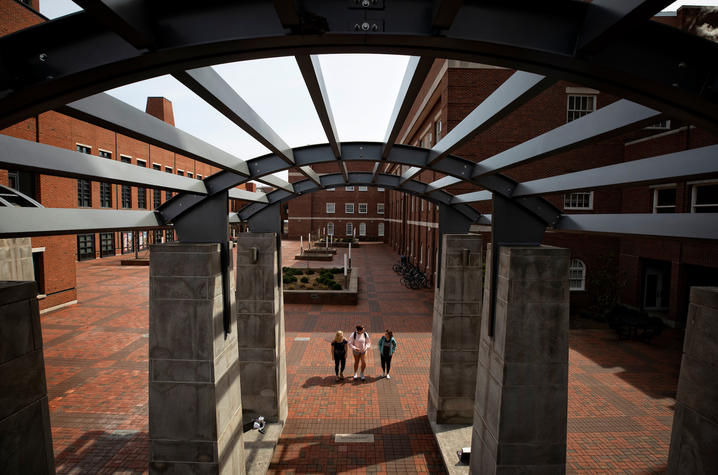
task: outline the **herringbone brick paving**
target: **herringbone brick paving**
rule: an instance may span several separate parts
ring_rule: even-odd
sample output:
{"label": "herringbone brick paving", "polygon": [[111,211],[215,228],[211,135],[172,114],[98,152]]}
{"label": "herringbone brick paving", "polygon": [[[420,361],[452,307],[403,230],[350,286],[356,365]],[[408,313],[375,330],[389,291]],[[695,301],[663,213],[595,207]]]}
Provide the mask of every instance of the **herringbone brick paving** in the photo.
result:
{"label": "herringbone brick paving", "polygon": [[[401,287],[390,265],[398,258],[388,246],[368,244],[352,251],[353,265],[360,269],[360,302],[358,306],[292,305],[285,306],[289,416],[269,471],[280,473],[431,473],[444,472],[426,416],[432,304],[432,291],[411,291]],[[148,268],[120,267],[118,257],[78,263],[79,304],[41,316],[54,448],[58,473],[141,473],[147,470],[148,452],[147,390]],[[570,336],[570,359],[567,469],[571,473],[653,473],[665,470],[680,359],[681,335],[670,331],[650,343],[619,341],[609,330],[572,330]],[[380,367],[376,350],[370,354],[366,383],[335,382],[328,344],[337,328],[349,332],[357,322],[363,322],[375,343],[385,328],[394,329],[399,346],[393,362],[392,380],[378,379]],[[334,443],[336,433],[373,434],[375,443]],[[283,264],[306,268],[307,263],[293,260],[299,243],[283,242]],[[331,265],[339,265],[343,258],[341,249]],[[310,341],[294,341],[297,336],[309,337]],[[348,360],[347,376],[352,371]]]}

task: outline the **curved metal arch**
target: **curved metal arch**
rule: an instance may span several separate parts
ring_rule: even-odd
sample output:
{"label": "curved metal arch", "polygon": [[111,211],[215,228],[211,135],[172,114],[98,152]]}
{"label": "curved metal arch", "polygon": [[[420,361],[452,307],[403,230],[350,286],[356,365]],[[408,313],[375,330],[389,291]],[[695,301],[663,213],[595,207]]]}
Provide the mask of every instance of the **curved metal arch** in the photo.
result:
{"label": "curved metal arch", "polygon": [[[547,2],[523,2],[467,1],[434,17],[435,0],[394,0],[371,12],[374,19],[368,33],[354,31],[366,19],[366,11],[326,0],[237,2],[233,0],[217,0],[209,8],[200,2],[180,1],[169,3],[146,0],[138,0],[120,10],[114,0],[97,0],[109,8],[74,14],[0,38],[0,63],[6,65],[0,74],[0,128],[41,112],[107,89],[139,80],[223,62],[288,55],[357,52],[420,55],[481,62],[561,77],[625,97],[694,124],[718,131],[718,69],[708,58],[718,56],[718,44],[651,21],[650,5],[637,15],[631,1],[625,9],[600,0],[589,3],[566,0]],[[514,28],[493,28],[496,23],[509,21]]]}
{"label": "curved metal arch", "polygon": [[[362,185],[390,188],[405,193],[418,196],[438,206],[443,205],[450,206],[472,222],[481,222],[488,225],[490,221],[484,215],[466,204],[452,204],[453,195],[439,189],[434,196],[425,196],[418,192],[400,187],[398,183],[398,176],[385,174],[380,175],[383,179],[381,183],[371,183],[371,173],[363,172],[356,173],[349,173],[349,185]],[[333,187],[337,184],[345,185],[342,173],[323,175],[322,179],[327,178],[327,185],[318,186],[308,178],[294,183],[296,189],[302,190],[295,193],[290,193],[284,190],[275,190],[267,194],[268,203],[253,203],[247,206],[237,213],[241,219],[247,220],[256,214],[273,205],[291,200],[307,193],[311,193]],[[426,185],[422,181],[410,180],[418,189]]]}
{"label": "curved metal arch", "polygon": [[[430,149],[398,144],[393,147],[386,159],[382,159],[383,144],[379,142],[341,142],[342,157],[338,159],[334,156],[331,144],[315,144],[292,149],[296,167],[322,163],[352,161],[364,161],[382,163],[394,163],[439,172],[505,197],[531,213],[548,225],[557,224],[561,213],[549,202],[541,197],[528,197],[512,198],[512,191],[517,187],[517,182],[499,173],[472,178],[474,162],[451,155],[440,161],[427,166]],[[286,201],[300,194],[330,187],[346,185],[368,185],[383,186],[419,196],[435,203],[454,207],[467,206],[455,201],[454,196],[440,189],[433,189],[429,184],[414,180],[403,180],[400,176],[381,173],[376,175],[372,172],[349,172],[346,179],[341,173],[320,175],[321,187],[311,180],[304,180],[292,184],[292,190],[278,189],[268,195],[268,203],[250,204],[254,213],[281,200]],[[250,176],[243,176],[227,170],[216,173],[205,180],[206,196],[187,194],[178,195],[158,209],[166,222],[170,222],[211,197],[250,180],[259,180],[274,173],[292,168],[281,157],[271,153],[247,161]]]}

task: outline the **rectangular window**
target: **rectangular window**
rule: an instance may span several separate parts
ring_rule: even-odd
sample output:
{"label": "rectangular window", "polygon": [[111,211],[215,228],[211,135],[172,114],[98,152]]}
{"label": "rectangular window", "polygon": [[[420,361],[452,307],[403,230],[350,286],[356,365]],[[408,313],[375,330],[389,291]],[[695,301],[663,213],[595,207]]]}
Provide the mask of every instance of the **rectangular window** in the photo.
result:
{"label": "rectangular window", "polygon": [[382,222],[378,223],[378,235],[379,237],[383,237],[384,235],[384,224],[385,223]]}
{"label": "rectangular window", "polygon": [[330,235],[334,235],[334,223],[332,222],[328,222],[327,225],[326,230],[327,228],[327,234]]}
{"label": "rectangular window", "polygon": [[166,201],[170,200],[173,196],[173,192],[171,191],[166,191]]}
{"label": "rectangular window", "polygon": [[354,191],[354,186],[346,186],[345,189],[345,191]]}
{"label": "rectangular window", "polygon": [[[131,200],[131,187],[126,185],[121,185],[121,202],[122,208],[126,209],[132,207]],[[131,157],[121,155],[120,157],[122,163],[131,164]]]}
{"label": "rectangular window", "polygon": [[326,203],[326,212],[327,214],[331,214],[335,213],[335,203],[328,203],[330,202]]}
{"label": "rectangular window", "polygon": [[187,177],[189,178],[193,178],[193,173],[191,172],[187,172]]}
{"label": "rectangular window", "polygon": [[593,192],[574,192],[576,193],[564,194],[564,209],[586,209],[588,210],[593,209]]}
{"label": "rectangular window", "polygon": [[366,203],[359,203],[358,208],[358,213],[361,214],[367,214],[368,208],[368,204]]}
{"label": "rectangular window", "polygon": [[676,188],[660,188],[654,189],[653,198],[653,213],[675,213],[676,199]]}
{"label": "rectangular window", "polygon": [[139,232],[138,233],[138,248],[139,250],[143,250],[148,248],[148,231],[141,231]]}
{"label": "rectangular window", "polygon": [[424,201],[422,198],[420,201],[420,208],[423,213],[424,210]]}
{"label": "rectangular window", "polygon": [[437,143],[439,142],[442,136],[442,123],[440,119],[435,122],[434,126],[436,139]]}
{"label": "rectangular window", "polygon": [[134,248],[133,233],[132,231],[128,232],[121,232],[122,250],[122,255],[130,252],[134,252]]}
{"label": "rectangular window", "polygon": [[174,230],[172,229],[166,229],[165,232],[165,238],[166,242],[173,242],[174,240]]}
{"label": "rectangular window", "polygon": [[363,192],[364,192],[368,191],[368,187],[366,186],[358,186],[358,191]]}
{"label": "rectangular window", "polygon": [[111,233],[100,233],[100,239],[101,251],[100,253],[101,257],[114,256],[115,252],[114,233],[110,232]]}
{"label": "rectangular window", "polygon": [[182,176],[184,176],[184,171],[179,169],[177,171],[177,175]]}
{"label": "rectangular window", "polygon": [[718,183],[714,183],[710,184],[693,185],[692,202],[692,213],[718,213]]}
{"label": "rectangular window", "polygon": [[386,190],[382,187],[378,187],[377,190],[379,192],[383,192]]}
{"label": "rectangular window", "polygon": [[595,111],[596,101],[596,96],[592,95],[568,95],[567,100],[567,122],[573,121],[590,113]]}
{"label": "rectangular window", "polygon": [[91,154],[91,147],[83,145],[77,144],[76,145],[76,151],[81,152],[79,153]]}
{"label": "rectangular window", "polygon": [[112,157],[112,153],[108,151],[103,150],[99,150],[99,156],[102,158],[111,159]]}
{"label": "rectangular window", "polygon": [[153,188],[153,207],[154,209],[158,209],[161,205],[161,190],[155,188],[154,190]]}
{"label": "rectangular window", "polygon": [[345,203],[345,213],[348,214],[353,214],[354,212],[354,203]]}
{"label": "rectangular window", "polygon": [[384,214],[384,203],[377,203],[377,214]]}
{"label": "rectangular window", "polygon": [[154,238],[153,242],[156,244],[159,244],[163,242],[163,233],[161,229],[159,230],[155,230],[154,233]]}
{"label": "rectangular window", "polygon": [[347,223],[346,224],[346,235],[348,236],[352,236],[353,234],[353,223],[349,222]]}
{"label": "rectangular window", "polygon": [[359,235],[362,236],[366,236],[366,223],[361,222],[359,226]]}
{"label": "rectangular window", "polygon": [[95,258],[95,247],[94,234],[78,234],[77,237],[77,256],[79,261]]}
{"label": "rectangular window", "polygon": [[91,207],[91,188],[90,181],[85,179],[78,179],[77,182],[78,207]]}
{"label": "rectangular window", "polygon": [[[143,209],[147,209],[147,191],[145,187],[137,187],[137,194],[138,192],[137,198],[138,208]],[[144,168],[146,168],[146,161],[137,159],[137,166]]]}
{"label": "rectangular window", "polygon": [[173,168],[171,167],[165,166],[165,172],[169,173],[173,173]]}
{"label": "rectangular window", "polygon": [[199,180],[203,180],[203,175],[199,174],[197,174],[197,179]]}
{"label": "rectangular window", "polygon": [[112,201],[111,184],[106,182],[100,182],[100,206],[103,208],[112,208]]}

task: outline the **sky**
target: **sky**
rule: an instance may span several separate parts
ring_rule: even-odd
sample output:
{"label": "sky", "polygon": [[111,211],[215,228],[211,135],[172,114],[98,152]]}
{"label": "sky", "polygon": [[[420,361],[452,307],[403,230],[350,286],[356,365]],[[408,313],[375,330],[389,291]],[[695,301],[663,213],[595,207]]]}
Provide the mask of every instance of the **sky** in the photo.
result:
{"label": "sky", "polygon": [[[364,140],[383,141],[389,120],[408,61],[407,56],[353,55],[321,55],[320,62],[340,141]],[[277,58],[247,61],[212,66],[290,147],[328,142],[293,56]],[[150,96],[162,96],[172,101],[176,126],[244,160],[268,153],[267,149],[170,76],[162,76],[106,91],[110,94],[141,110],[145,110],[146,98]],[[40,11],[51,19],[81,10],[70,0],[40,0]],[[718,0],[700,1],[677,1],[663,11],[675,11],[681,4],[718,6]],[[287,180],[286,171],[277,175]]]}

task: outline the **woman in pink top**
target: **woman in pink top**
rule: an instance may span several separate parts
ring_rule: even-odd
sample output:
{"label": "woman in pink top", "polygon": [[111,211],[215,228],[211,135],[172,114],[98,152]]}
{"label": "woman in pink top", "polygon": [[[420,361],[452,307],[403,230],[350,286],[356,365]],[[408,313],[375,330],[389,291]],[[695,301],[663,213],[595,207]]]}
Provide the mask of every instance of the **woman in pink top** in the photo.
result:
{"label": "woman in pink top", "polygon": [[366,367],[366,352],[371,346],[369,335],[364,330],[363,325],[358,324],[355,331],[351,335],[348,340],[348,346],[352,349],[354,357],[354,374],[353,379],[356,380],[358,376],[357,372],[359,367],[359,363],[361,362],[361,380],[365,380],[364,371]]}

